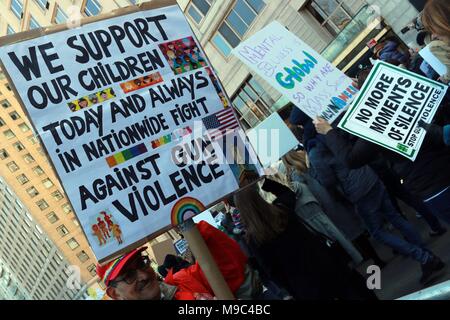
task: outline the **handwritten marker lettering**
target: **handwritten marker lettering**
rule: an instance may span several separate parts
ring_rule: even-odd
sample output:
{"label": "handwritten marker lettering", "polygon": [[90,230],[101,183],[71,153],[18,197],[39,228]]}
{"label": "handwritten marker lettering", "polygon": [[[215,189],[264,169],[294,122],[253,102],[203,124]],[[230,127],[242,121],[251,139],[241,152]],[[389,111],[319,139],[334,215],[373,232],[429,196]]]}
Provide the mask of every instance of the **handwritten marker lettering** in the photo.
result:
{"label": "handwritten marker lettering", "polygon": [[284,69],[288,74],[287,76],[281,72],[276,74],[276,79],[279,84],[284,88],[289,89],[293,89],[295,86],[295,80],[302,83],[303,78],[311,72],[311,71],[318,62],[314,57],[304,50],[303,52],[308,59],[305,59],[303,63],[299,63],[297,60],[293,59],[292,62],[294,66],[290,68],[286,67]]}

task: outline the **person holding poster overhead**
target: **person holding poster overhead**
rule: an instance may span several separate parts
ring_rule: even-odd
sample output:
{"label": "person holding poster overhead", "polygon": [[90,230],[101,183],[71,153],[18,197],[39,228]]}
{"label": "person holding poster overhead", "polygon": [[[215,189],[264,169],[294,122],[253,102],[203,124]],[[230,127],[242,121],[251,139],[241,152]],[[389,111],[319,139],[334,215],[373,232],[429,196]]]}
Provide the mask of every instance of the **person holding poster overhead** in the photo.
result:
{"label": "person holding poster overhead", "polygon": [[[448,205],[450,201],[450,195],[448,190],[450,185],[450,172],[447,167],[450,162],[450,151],[444,142],[442,135],[436,139],[431,128],[432,133],[426,135],[415,161],[410,161],[387,149],[370,142],[349,134],[322,119],[317,119],[316,124],[317,131],[325,136],[328,145],[343,162],[352,169],[356,169],[381,158],[388,161],[390,170],[397,178],[393,180],[392,176],[383,177],[383,181],[389,188],[397,198],[402,200],[422,214],[433,231],[432,236],[443,234],[445,230],[435,216],[450,224],[450,209]],[[448,123],[449,100],[445,98],[440,105],[433,120],[437,124]],[[425,122],[419,121],[419,126],[429,128]],[[359,80],[359,86],[363,85],[365,78]],[[403,183],[399,184],[400,178]]]}
{"label": "person holding poster overhead", "polygon": [[[325,187],[338,185],[347,199],[355,205],[358,212],[372,236],[378,241],[394,249],[398,252],[419,262],[422,268],[421,282],[425,283],[433,273],[445,267],[444,263],[425,247],[420,235],[408,221],[401,216],[394,207],[383,184],[375,173],[369,166],[365,165],[357,169],[351,169],[340,157],[346,151],[334,148],[322,134],[318,134],[310,119],[304,126],[309,127],[307,138],[304,142],[312,168],[318,179]],[[398,236],[384,229],[384,218],[401,232],[404,238]],[[327,133],[318,128],[319,133]]]}

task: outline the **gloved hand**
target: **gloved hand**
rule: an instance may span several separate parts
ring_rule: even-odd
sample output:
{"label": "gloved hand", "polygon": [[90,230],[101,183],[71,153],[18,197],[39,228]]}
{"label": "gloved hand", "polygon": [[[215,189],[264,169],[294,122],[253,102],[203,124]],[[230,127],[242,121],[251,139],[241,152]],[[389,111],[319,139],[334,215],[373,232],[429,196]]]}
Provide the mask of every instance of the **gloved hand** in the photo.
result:
{"label": "gloved hand", "polygon": [[433,136],[433,139],[438,140],[443,140],[443,127],[439,126],[435,124],[431,124],[427,123],[422,120],[419,120],[418,125],[420,127],[426,130],[428,134],[429,135]]}
{"label": "gloved hand", "polygon": [[419,119],[418,126],[426,130],[427,131],[431,128],[432,124],[427,123],[421,119],[420,121]]}

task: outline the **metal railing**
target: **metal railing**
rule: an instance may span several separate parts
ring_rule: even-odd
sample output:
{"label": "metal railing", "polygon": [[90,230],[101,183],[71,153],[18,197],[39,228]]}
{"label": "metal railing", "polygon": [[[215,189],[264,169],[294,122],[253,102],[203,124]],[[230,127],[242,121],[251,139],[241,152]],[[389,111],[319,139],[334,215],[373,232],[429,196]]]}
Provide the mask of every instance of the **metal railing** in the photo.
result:
{"label": "metal railing", "polygon": [[450,279],[437,285],[424,289],[397,299],[398,300],[450,300]]}

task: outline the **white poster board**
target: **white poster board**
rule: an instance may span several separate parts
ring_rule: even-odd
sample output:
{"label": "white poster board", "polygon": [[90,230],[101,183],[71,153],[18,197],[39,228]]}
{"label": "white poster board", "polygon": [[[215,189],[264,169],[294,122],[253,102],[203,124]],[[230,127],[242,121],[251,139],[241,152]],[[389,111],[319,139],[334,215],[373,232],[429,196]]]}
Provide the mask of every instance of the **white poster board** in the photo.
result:
{"label": "white poster board", "polygon": [[243,42],[233,50],[233,54],[287,98],[297,107],[314,119],[319,116],[330,122],[334,121],[343,110],[348,107],[358,91],[352,80],[326,60],[318,53],[279,23],[274,21]]}
{"label": "white poster board", "polygon": [[219,82],[179,7],[172,5],[151,10],[143,10],[86,24],[80,28],[70,29],[4,46],[0,50],[0,58],[37,132],[42,140],[97,259],[103,261],[131,248],[203,211],[214,202],[238,189],[243,167],[257,175],[262,172],[252,150],[244,150],[254,165],[228,165],[228,151],[239,157],[238,148],[223,144],[224,137],[242,131]]}
{"label": "white poster board", "polygon": [[384,62],[378,61],[369,75],[357,99],[341,121],[339,127],[355,135],[398,153],[414,161],[421,147],[426,131],[418,126],[419,120],[431,122],[447,90],[447,86],[403,69]]}
{"label": "white poster board", "polygon": [[447,74],[447,66],[442,63],[431,51],[430,49],[430,45],[428,45],[420,51],[419,52],[419,53],[426,62],[441,76]]}
{"label": "white poster board", "polygon": [[287,126],[279,115],[279,114],[275,112],[255,127],[249,130],[247,133],[248,138],[260,160],[263,167],[267,168],[278,161],[283,156],[297,146],[299,142],[295,137],[291,130]]}

